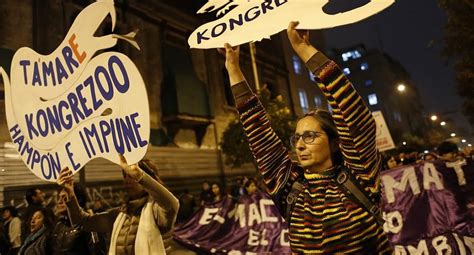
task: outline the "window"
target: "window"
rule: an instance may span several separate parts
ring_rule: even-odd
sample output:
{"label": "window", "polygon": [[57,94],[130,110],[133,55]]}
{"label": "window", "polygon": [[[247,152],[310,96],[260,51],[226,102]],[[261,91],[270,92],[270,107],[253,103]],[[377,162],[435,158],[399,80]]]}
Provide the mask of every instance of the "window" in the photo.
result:
{"label": "window", "polygon": [[311,81],[316,82],[316,79],[314,75],[310,70],[309,72],[309,76],[311,80]]}
{"label": "window", "polygon": [[350,51],[343,53],[342,52],[342,57],[343,61],[347,61],[351,59],[356,59],[361,57],[361,55],[359,51],[357,50],[352,50],[354,51]]}
{"label": "window", "polygon": [[320,96],[315,96],[314,99],[315,107],[318,108],[322,107],[322,101]]}
{"label": "window", "polygon": [[369,66],[368,68],[368,63],[364,62],[365,63],[361,63],[360,68],[362,71],[368,70]]}
{"label": "window", "polygon": [[378,100],[376,94],[369,94],[368,96],[368,100],[370,105],[376,105],[378,104]]}
{"label": "window", "polygon": [[366,80],[365,82],[365,86],[371,86],[373,83],[373,81],[371,80]]}
{"label": "window", "polygon": [[394,119],[399,122],[401,122],[402,121],[400,113],[398,111],[394,111]]}
{"label": "window", "polygon": [[293,54],[292,59],[294,71],[297,74],[301,74],[302,69],[301,67],[301,63],[298,56],[294,55]]}
{"label": "window", "polygon": [[345,75],[349,75],[351,73],[349,68],[347,67],[342,69],[344,70],[343,71]]}
{"label": "window", "polygon": [[304,114],[306,114],[309,110],[309,106],[306,91],[302,89],[299,89],[298,93],[299,97],[300,105]]}

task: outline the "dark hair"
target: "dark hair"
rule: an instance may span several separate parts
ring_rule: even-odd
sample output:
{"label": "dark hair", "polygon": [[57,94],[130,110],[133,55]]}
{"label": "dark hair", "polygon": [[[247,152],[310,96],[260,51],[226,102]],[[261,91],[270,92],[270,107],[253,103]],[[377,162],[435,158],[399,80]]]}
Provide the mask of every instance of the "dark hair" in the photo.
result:
{"label": "dark hair", "polygon": [[16,207],[9,205],[11,206],[6,206],[1,210],[4,211],[9,211],[12,217],[16,217],[18,216],[18,212],[16,208]]}
{"label": "dark hair", "polygon": [[387,170],[389,169],[388,165],[388,161],[393,157],[397,164],[399,165],[401,164],[401,160],[399,156],[398,155],[394,155],[388,154],[390,155],[385,155],[383,158],[382,164],[382,168],[383,170]]}
{"label": "dark hair", "polygon": [[212,191],[212,187],[214,184],[218,186],[219,187],[220,195],[223,196],[226,194],[224,190],[223,189],[221,184],[217,182],[213,182],[210,186],[211,186],[211,193]]}
{"label": "dark hair", "polygon": [[35,187],[27,189],[26,193],[25,194],[26,199],[29,205],[34,204],[33,198],[37,193],[38,188]]}
{"label": "dark hair", "polygon": [[328,137],[328,141],[330,146],[330,150],[332,157],[332,161],[333,165],[342,165],[344,162],[343,156],[340,150],[339,145],[339,135],[335,124],[331,114],[329,111],[322,109],[316,109],[307,113],[301,118],[298,121],[306,117],[313,117],[319,124],[321,128],[326,134]]}
{"label": "dark hair", "polygon": [[[43,224],[46,228],[50,228],[54,226],[55,220],[54,214],[50,209],[46,208],[41,208],[36,210],[35,210],[32,215],[32,216],[38,211],[42,213],[43,217]],[[34,217],[31,217],[30,220],[31,222],[31,219]]]}
{"label": "dark hair", "polygon": [[448,141],[444,141],[437,147],[438,151],[438,154],[441,156],[450,153],[455,153],[459,152],[457,145],[455,143]]}

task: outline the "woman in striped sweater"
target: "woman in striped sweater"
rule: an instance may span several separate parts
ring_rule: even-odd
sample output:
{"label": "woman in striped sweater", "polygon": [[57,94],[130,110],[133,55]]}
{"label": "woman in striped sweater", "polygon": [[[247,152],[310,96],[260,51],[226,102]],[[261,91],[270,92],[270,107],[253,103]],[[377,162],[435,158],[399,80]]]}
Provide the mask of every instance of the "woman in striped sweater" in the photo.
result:
{"label": "woman in striped sweater", "polygon": [[379,174],[381,161],[375,143],[375,122],[366,105],[336,64],[310,45],[307,32],[303,33],[296,30],[297,22],[291,22],[287,31],[289,39],[295,51],[317,78],[318,85],[333,109],[332,117],[327,111],[319,110],[312,112],[299,120],[292,140],[299,162],[292,162],[288,152],[271,127],[265,111],[256,95],[250,89],[241,71],[239,64],[239,48],[225,44],[226,67],[242,124],[258,166],[273,199],[282,214],[287,210],[287,198],[296,180],[304,186],[297,195],[294,205],[288,216],[290,233],[289,237],[292,252],[302,254],[391,254],[391,248],[386,236],[374,216],[347,195],[335,181],[335,173],[343,165],[350,171],[371,201],[377,201],[380,195],[380,187]]}

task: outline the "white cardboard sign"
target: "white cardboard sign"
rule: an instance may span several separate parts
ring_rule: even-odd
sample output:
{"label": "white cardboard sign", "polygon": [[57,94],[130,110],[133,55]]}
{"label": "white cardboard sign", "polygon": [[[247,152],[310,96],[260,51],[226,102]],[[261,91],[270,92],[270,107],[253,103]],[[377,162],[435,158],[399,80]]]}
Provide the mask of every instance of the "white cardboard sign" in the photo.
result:
{"label": "white cardboard sign", "polygon": [[262,40],[287,28],[290,21],[299,21],[298,29],[321,29],[334,27],[354,23],[371,16],[379,12],[393,4],[396,0],[372,0],[368,3],[364,5],[346,12],[335,14],[328,14],[323,11],[323,8],[330,0],[208,0],[197,13],[215,12],[219,15],[226,14],[214,21],[205,24],[196,29],[187,40],[191,48],[199,48],[203,49],[214,48],[222,48],[225,43],[229,43],[234,46],[249,42]]}
{"label": "white cardboard sign", "polygon": [[381,111],[373,111],[372,114],[375,120],[376,124],[376,143],[377,147],[380,152],[381,152],[396,148],[392,138],[389,130],[384,119],[383,115]]}
{"label": "white cardboard sign", "polygon": [[61,168],[69,167],[75,173],[89,161],[100,156],[120,165],[118,153],[123,154],[129,163],[135,163],[142,159],[146,152],[149,138],[149,110],[145,84],[136,66],[126,55],[116,52],[106,52],[95,56],[96,51],[112,47],[117,43],[117,39],[124,39],[137,46],[133,39],[113,34],[95,38],[94,33],[108,15],[112,17],[113,28],[115,24],[115,12],[113,0],[103,0],[91,4],[79,14],[63,41],[55,51],[49,55],[42,55],[29,48],[24,47],[17,50],[12,60],[10,80],[4,70],[0,69],[5,85],[5,104],[7,121],[12,141],[24,162],[35,175],[44,180],[55,181]]}

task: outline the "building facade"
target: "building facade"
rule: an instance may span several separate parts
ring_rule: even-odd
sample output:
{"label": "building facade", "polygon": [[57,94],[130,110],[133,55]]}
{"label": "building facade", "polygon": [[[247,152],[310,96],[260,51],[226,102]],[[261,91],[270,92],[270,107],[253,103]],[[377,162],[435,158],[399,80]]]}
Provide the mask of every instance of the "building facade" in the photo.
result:
{"label": "building facade", "polygon": [[[371,111],[381,111],[387,124],[396,145],[402,144],[404,138],[408,135],[414,135],[422,137],[427,123],[423,114],[423,109],[419,92],[408,73],[402,65],[384,52],[376,49],[367,50],[364,45],[357,45],[343,49],[332,49],[329,54],[339,65],[343,71],[351,81],[359,93],[364,99]],[[404,85],[403,89],[399,88],[400,85]]]}
{"label": "building facade", "polygon": [[[119,42],[113,49],[129,56],[137,66],[145,82],[147,88],[151,122],[150,151],[148,155],[164,169],[162,176],[176,192],[185,188],[198,189],[203,180],[225,181],[238,175],[254,175],[256,170],[252,164],[239,169],[231,169],[223,164],[219,146],[222,133],[236,113],[227,75],[224,66],[224,58],[215,50],[188,49],[187,39],[193,30],[211,17],[207,15],[197,17],[196,12],[206,1],[138,0],[116,0],[117,23],[113,32],[117,34],[124,34],[139,29],[136,39],[142,50],[137,50],[125,42]],[[49,54],[61,43],[78,13],[93,0],[5,0],[0,2],[0,63],[6,70],[15,51],[21,47],[29,47],[42,54]],[[259,81],[269,89],[273,96],[281,95],[296,117],[314,106],[326,107],[326,103],[303,63],[298,60],[292,52],[284,32],[256,44],[256,59]],[[0,144],[6,145],[0,151],[0,187],[4,192],[0,199],[0,204],[17,199],[23,195],[21,191],[32,185],[49,185],[34,177],[15,154],[15,150],[7,143],[11,142],[5,117],[3,84],[0,88]],[[101,169],[118,167],[104,161],[99,160],[86,166],[86,185],[115,185],[121,181],[120,171],[101,171]],[[251,86],[255,88],[249,46],[243,44],[241,58],[242,67]],[[111,33],[111,21],[106,19],[95,35]],[[322,33],[316,33],[313,38],[323,47]],[[188,157],[190,162],[178,164]],[[140,102],[129,102],[131,107]]]}

